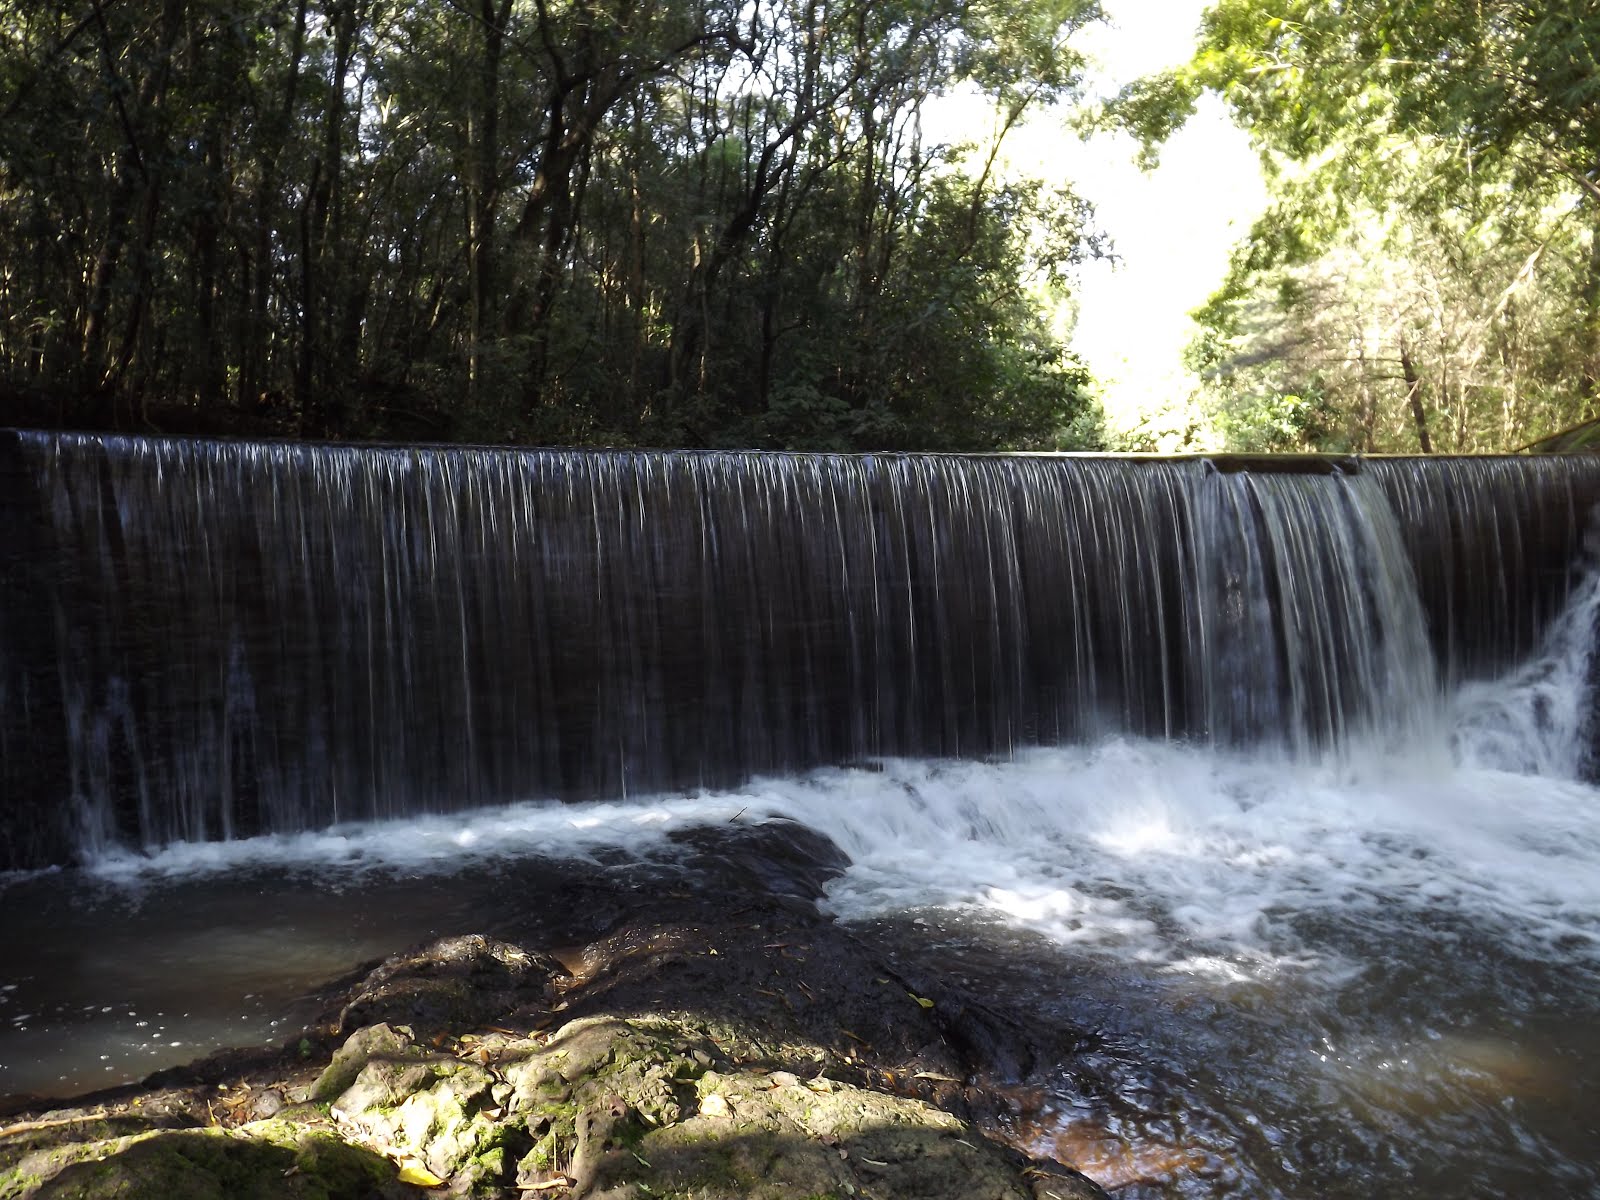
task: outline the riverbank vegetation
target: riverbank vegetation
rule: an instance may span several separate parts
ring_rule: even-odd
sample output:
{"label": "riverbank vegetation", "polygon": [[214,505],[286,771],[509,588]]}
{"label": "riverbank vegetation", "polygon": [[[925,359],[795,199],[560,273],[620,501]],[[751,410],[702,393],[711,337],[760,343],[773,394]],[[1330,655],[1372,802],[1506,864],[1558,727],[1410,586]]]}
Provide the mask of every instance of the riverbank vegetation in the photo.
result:
{"label": "riverbank vegetation", "polygon": [[[1134,131],[1152,158],[1207,92],[1221,97],[1260,153],[1272,204],[1237,247],[1186,355],[1195,390],[1156,399],[1149,428],[1105,430],[1092,375],[1070,348],[1075,266],[1111,250],[1071,180],[1077,133],[1096,124],[1085,36],[1104,16],[1096,0],[679,0],[647,7],[630,0],[175,0],[140,5],[0,0],[0,397],[12,422],[320,437],[829,449],[1193,449],[1454,452],[1506,450],[1596,415],[1600,387],[1600,16],[1584,3],[1442,5],[1404,0],[1221,0],[1206,10],[1191,61],[1123,88],[1098,125]],[[1005,148],[1029,121],[1060,130],[1062,161],[1019,173]],[[951,95],[976,100],[993,119],[974,135],[940,108]]]}
{"label": "riverbank vegetation", "polygon": [[1225,281],[1196,317],[1202,330],[1188,353],[1202,384],[1201,403],[1232,448],[1429,452],[1503,451],[1597,414],[1600,384],[1600,10],[1575,0],[1536,6],[1497,0],[1473,5],[1357,0],[1334,6],[1311,0],[1222,0],[1205,15],[1196,54],[1186,66],[1128,87],[1113,107],[1114,116],[1141,136],[1152,154],[1206,91],[1221,94],[1262,155],[1273,203],[1235,253]]}

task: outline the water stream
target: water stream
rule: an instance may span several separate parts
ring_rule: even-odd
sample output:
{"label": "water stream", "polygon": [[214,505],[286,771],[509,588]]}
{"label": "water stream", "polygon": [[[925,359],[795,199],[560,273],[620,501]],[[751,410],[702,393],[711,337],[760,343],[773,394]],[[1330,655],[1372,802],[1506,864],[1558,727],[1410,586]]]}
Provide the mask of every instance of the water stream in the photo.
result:
{"label": "water stream", "polygon": [[1600,474],[1590,461],[1372,462],[1311,473],[1220,470],[1203,462],[522,455],[37,439],[20,451],[32,573],[0,589],[0,701],[12,866],[0,886],[0,1093],[61,1093],[135,1077],[217,1046],[278,1041],[305,992],[358,962],[433,934],[524,922],[576,867],[646,883],[674,877],[686,830],[787,817],[825,835],[849,857],[823,904],[887,946],[1003,994],[1008,1006],[1091,1036],[1082,1053],[1046,1071],[1014,1137],[1082,1164],[1123,1198],[1600,1195],[1600,793],[1588,780],[1599,577],[1586,569],[1585,533]]}

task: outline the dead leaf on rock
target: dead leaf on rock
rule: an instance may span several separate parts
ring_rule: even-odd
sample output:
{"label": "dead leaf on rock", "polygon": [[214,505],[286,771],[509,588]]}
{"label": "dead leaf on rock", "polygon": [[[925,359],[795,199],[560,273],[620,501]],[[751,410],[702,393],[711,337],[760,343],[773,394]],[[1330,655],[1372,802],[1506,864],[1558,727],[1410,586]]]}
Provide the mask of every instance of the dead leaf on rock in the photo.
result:
{"label": "dead leaf on rock", "polygon": [[401,1162],[398,1177],[399,1181],[423,1188],[436,1188],[444,1185],[445,1180],[436,1175],[424,1165],[416,1160],[408,1159]]}

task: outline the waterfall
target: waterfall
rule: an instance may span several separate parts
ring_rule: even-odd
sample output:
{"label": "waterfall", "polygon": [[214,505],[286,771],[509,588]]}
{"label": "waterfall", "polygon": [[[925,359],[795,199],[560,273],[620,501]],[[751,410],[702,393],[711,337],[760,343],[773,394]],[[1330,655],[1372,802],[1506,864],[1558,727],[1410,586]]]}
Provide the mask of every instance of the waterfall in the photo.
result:
{"label": "waterfall", "polygon": [[1327,461],[1277,470],[1268,462],[1068,456],[910,456],[351,447],[25,433],[0,436],[0,565],[0,868],[35,865],[114,846],[150,847],[539,798],[615,797],[899,756],[982,759],[1122,734],[1314,754],[1373,737],[1404,743],[1443,712],[1443,691],[1530,654],[1571,590],[1588,512],[1600,495],[1600,461],[1587,458]]}

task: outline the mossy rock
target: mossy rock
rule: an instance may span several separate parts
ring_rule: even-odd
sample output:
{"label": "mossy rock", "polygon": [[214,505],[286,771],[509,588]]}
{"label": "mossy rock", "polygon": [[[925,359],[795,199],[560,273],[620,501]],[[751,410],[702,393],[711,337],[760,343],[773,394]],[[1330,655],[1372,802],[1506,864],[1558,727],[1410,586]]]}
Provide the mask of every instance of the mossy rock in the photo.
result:
{"label": "mossy rock", "polygon": [[922,1200],[1104,1200],[1104,1192],[1073,1172],[1024,1174],[1020,1159],[989,1142],[955,1117],[923,1102],[843,1084],[729,1065],[703,1030],[686,1020],[596,1018],[571,1023],[550,1041],[503,1067],[516,1108],[539,1138],[520,1164],[516,1183],[525,1189],[570,1180],[573,1192],[604,1200],[641,1200],[664,1196],[716,1200],[862,1195]]}
{"label": "mossy rock", "polygon": [[395,1166],[373,1152],[347,1143],[332,1132],[300,1129],[283,1122],[263,1122],[271,1128],[164,1130],[101,1141],[78,1142],[32,1152],[0,1178],[0,1196],[8,1200],[255,1200],[371,1200],[375,1197],[408,1195],[417,1192],[397,1183]]}
{"label": "mossy rock", "polygon": [[[674,1126],[649,1131],[626,1155],[612,1155],[595,1194],[621,1200],[668,1193],[704,1200],[786,1200],[798,1196],[874,1196],[891,1200],[1034,1200],[1043,1193],[1009,1156],[950,1115],[921,1102],[822,1080],[801,1081],[790,1075],[708,1073],[699,1080],[700,1111]],[[1085,1180],[1065,1176],[1051,1180],[1057,1200],[1083,1200],[1104,1195]]]}
{"label": "mossy rock", "polygon": [[345,1093],[372,1059],[416,1059],[424,1057],[424,1052],[412,1041],[409,1028],[397,1028],[381,1023],[359,1030],[344,1043],[309,1090],[307,1098],[314,1102],[328,1102]]}
{"label": "mossy rock", "polygon": [[354,1079],[333,1100],[329,1110],[347,1136],[366,1144],[391,1148],[416,1159],[437,1177],[451,1179],[461,1188],[493,1183],[509,1172],[509,1154],[521,1155],[529,1141],[520,1122],[504,1120],[511,1088],[479,1064],[418,1048],[399,1031],[382,1026],[356,1032],[335,1057],[336,1073],[332,1064],[316,1087],[321,1091],[324,1080],[345,1078],[353,1065],[362,1064]]}
{"label": "mossy rock", "polygon": [[[41,1185],[73,1162],[93,1156],[99,1146],[131,1143],[135,1138],[174,1125],[172,1119],[153,1117],[139,1113],[69,1113],[14,1128],[0,1139],[0,1200],[34,1194]],[[178,1121],[181,1127],[193,1127],[193,1121]]]}
{"label": "mossy rock", "polygon": [[[261,1114],[252,1102],[213,1102],[242,1095],[239,1076],[199,1077],[184,1087],[117,1099],[109,1107],[56,1112],[0,1137],[0,1199],[75,1198],[362,1200],[424,1194],[400,1179],[438,1178],[455,1195],[489,1200],[516,1193],[603,1200],[813,1200],[867,1196],[890,1200],[1105,1200],[1104,1193],[1079,1175],[999,1147],[952,1114],[918,1100],[858,1085],[897,1081],[886,1071],[877,1076],[810,1037],[798,1021],[715,1013],[576,1015],[549,1035],[514,1032],[556,1020],[552,961],[484,938],[451,939],[393,960],[369,974],[340,1014],[345,1021],[378,1011],[390,1017],[354,1031],[312,1084],[313,1061],[286,1060],[244,1090],[304,1099],[271,1117],[227,1129],[202,1127]],[[912,1020],[926,1022],[923,1006],[902,1002]],[[850,1082],[820,1079],[824,1066]],[[438,1025],[473,1025],[451,1036]]]}

